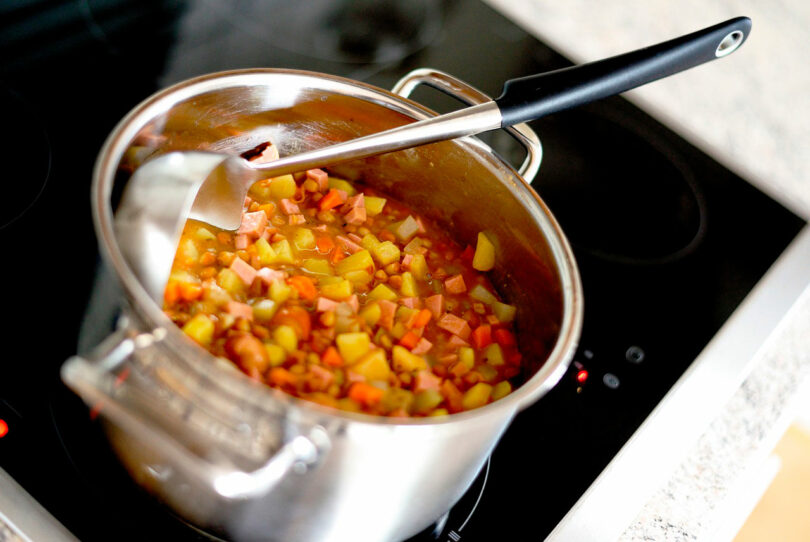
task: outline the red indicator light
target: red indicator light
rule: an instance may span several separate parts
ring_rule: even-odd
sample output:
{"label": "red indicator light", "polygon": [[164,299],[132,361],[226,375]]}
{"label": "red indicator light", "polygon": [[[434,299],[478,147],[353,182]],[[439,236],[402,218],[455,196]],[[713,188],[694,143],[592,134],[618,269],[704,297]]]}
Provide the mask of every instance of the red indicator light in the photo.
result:
{"label": "red indicator light", "polygon": [[577,372],[576,379],[581,384],[585,383],[588,378],[589,375],[587,370],[583,369]]}
{"label": "red indicator light", "polygon": [[9,430],[8,424],[2,419],[0,419],[0,438],[4,437],[8,434]]}

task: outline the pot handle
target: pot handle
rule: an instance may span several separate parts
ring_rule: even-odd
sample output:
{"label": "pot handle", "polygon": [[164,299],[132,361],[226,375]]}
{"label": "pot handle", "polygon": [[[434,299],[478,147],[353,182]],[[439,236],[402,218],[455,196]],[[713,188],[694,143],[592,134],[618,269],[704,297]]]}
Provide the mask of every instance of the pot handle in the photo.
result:
{"label": "pot handle", "polygon": [[[302,474],[319,463],[331,447],[327,430],[318,425],[311,427],[308,432],[293,437],[281,446],[263,466],[251,471],[242,470],[228,461],[218,461],[196,454],[167,428],[150,422],[127,403],[128,362],[137,352],[152,348],[165,337],[165,330],[159,328],[151,333],[137,333],[125,325],[106,339],[87,356],[72,356],[62,365],[61,374],[63,381],[91,407],[91,416],[101,415],[142,442],[146,442],[170,462],[172,466],[193,480],[212,488],[223,497],[231,499],[243,499],[259,496],[268,492],[291,472]],[[212,416],[205,423],[217,423]]]}
{"label": "pot handle", "polygon": [[[492,98],[469,84],[451,75],[441,71],[429,68],[422,68],[411,71],[400,79],[392,88],[392,92],[407,99],[418,86],[424,84],[441,91],[469,105],[475,105],[492,102]],[[520,123],[504,128],[526,149],[527,155],[517,172],[530,184],[538,172],[542,159],[542,146],[538,137],[532,128],[527,123]]]}

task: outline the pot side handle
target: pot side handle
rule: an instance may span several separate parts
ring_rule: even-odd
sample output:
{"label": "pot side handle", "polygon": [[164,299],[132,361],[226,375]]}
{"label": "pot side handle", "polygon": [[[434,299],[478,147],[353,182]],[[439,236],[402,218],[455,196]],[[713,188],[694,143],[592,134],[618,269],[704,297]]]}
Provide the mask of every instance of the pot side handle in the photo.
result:
{"label": "pot side handle", "polygon": [[136,437],[138,442],[146,443],[186,476],[206,487],[211,487],[222,497],[230,499],[243,499],[261,496],[268,492],[290,473],[302,474],[319,463],[331,447],[327,431],[319,425],[310,428],[307,434],[294,436],[280,447],[265,464],[253,471],[245,471],[229,465],[218,464],[196,454],[164,428],[148,422],[121,399],[127,380],[114,373],[138,350],[149,347],[162,339],[160,332],[135,334],[125,326],[111,335],[87,356],[72,356],[61,367],[61,379],[91,407],[91,414],[98,413],[119,428]]}
{"label": "pot side handle", "polygon": [[[400,79],[392,88],[392,92],[406,98],[410,96],[417,87],[424,84],[447,94],[469,105],[475,105],[492,102],[492,98],[476,88],[457,78],[444,72],[429,68],[422,68],[411,71]],[[532,128],[526,122],[503,128],[525,148],[527,155],[517,171],[529,185],[534,179],[539,169],[543,155],[541,142]]]}

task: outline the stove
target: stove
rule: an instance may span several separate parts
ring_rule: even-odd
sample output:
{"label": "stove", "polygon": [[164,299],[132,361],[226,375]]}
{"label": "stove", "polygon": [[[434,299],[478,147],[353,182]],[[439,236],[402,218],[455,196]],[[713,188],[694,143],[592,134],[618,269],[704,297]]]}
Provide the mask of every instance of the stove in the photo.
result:
{"label": "stove", "polygon": [[[496,97],[504,80],[570,65],[566,59],[478,1],[382,0],[289,2],[249,0],[80,0],[70,1],[24,0],[0,5],[0,102],[5,119],[2,142],[7,194],[0,205],[0,233],[10,265],[3,266],[7,335],[16,348],[8,350],[0,383],[0,495],[0,531],[17,529],[39,539],[109,540],[153,539],[208,540],[207,535],[191,528],[140,491],[116,461],[86,407],[60,382],[59,367],[85,343],[92,344],[110,332],[112,320],[85,314],[90,299],[110,299],[99,273],[89,199],[92,164],[107,134],[127,111],[157,89],[198,74],[234,68],[273,67],[307,69],[340,75],[388,88],[412,68],[429,67],[446,71]],[[728,354],[729,330],[739,332],[740,304],[766,287],[774,290],[774,277],[762,281],[773,265],[809,245],[803,221],[621,97],[531,122],[544,146],[544,160],[533,184],[568,234],[581,270],[586,302],[583,336],[569,371],[549,394],[518,416],[469,491],[445,516],[411,540],[572,539],[570,530],[594,509],[605,509],[605,494],[624,511],[605,520],[621,532],[651,489],[642,473],[670,466],[676,455],[654,446],[660,423],[683,403],[690,390],[728,386],[700,376]],[[503,157],[518,164],[521,151],[504,132],[483,138]],[[421,88],[411,97],[441,112],[458,106],[449,97]],[[756,332],[741,341],[754,349],[776,316],[762,315]],[[688,444],[690,433],[679,424],[667,437]],[[799,287],[782,283],[777,286],[788,304]],[[628,458],[643,459],[627,480]]]}

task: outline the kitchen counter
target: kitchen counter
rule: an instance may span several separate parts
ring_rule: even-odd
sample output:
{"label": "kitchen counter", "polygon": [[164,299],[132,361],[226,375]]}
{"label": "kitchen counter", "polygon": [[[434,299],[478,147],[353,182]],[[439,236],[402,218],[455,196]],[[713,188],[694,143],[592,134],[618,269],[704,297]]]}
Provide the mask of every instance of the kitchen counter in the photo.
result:
{"label": "kitchen counter", "polygon": [[[669,39],[742,14],[753,18],[752,35],[743,47],[729,57],[630,92],[626,97],[701,149],[800,216],[810,219],[810,181],[805,173],[810,167],[810,130],[805,122],[810,116],[810,102],[802,98],[810,85],[810,70],[805,69],[800,54],[809,45],[810,5],[795,0],[768,5],[747,0],[706,3],[693,0],[675,3],[653,0],[639,4],[600,4],[597,12],[587,0],[570,0],[562,3],[545,0],[487,0],[489,4],[577,63],[591,61]],[[664,481],[647,499],[621,533],[620,540],[731,540],[757,498],[750,488],[763,480],[762,469],[765,459],[794,416],[798,398],[810,381],[810,288],[805,287],[787,301],[765,341],[750,360],[738,360],[743,369],[730,390],[707,415],[706,427],[695,441],[688,443],[678,465],[665,473]],[[799,271],[802,285],[810,281],[810,267]]]}

